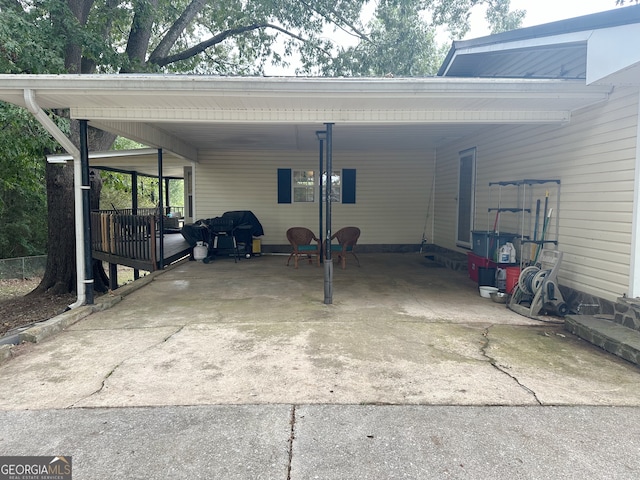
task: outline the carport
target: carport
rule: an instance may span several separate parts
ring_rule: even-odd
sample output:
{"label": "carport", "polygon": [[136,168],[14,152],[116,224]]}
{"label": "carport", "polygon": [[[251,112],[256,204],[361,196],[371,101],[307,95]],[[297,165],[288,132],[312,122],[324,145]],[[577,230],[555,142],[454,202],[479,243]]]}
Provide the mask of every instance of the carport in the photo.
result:
{"label": "carport", "polygon": [[[207,151],[211,156],[249,147],[256,151],[318,151],[317,131],[333,123],[333,152],[371,152],[382,149],[433,152],[440,146],[499,125],[561,125],[569,122],[572,111],[606,100],[611,86],[586,86],[583,81],[549,80],[448,78],[384,78],[352,79],[330,78],[241,78],[164,75],[88,75],[3,75],[1,79],[0,99],[30,108],[44,122],[42,109],[69,109],[72,118],[88,121],[89,125],[115,133],[190,161],[193,166],[193,218],[205,218],[209,212],[205,199],[208,193],[197,182],[197,176],[206,173],[201,163],[202,153]],[[74,157],[79,154],[62,136],[47,125]],[[432,224],[425,227],[433,231],[436,227]]]}

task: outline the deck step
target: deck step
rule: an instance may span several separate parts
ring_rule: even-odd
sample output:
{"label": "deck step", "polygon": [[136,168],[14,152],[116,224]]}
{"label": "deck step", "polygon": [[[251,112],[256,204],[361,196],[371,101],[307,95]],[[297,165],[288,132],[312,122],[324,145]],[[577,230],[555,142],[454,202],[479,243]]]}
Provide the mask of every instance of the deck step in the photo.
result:
{"label": "deck step", "polygon": [[625,327],[639,331],[640,331],[640,299],[634,298],[623,297],[617,299],[615,306],[615,314],[614,321],[619,324]]}
{"label": "deck step", "polygon": [[611,315],[568,315],[565,319],[565,329],[585,340],[607,351],[637,365],[640,365],[640,332],[616,323]]}

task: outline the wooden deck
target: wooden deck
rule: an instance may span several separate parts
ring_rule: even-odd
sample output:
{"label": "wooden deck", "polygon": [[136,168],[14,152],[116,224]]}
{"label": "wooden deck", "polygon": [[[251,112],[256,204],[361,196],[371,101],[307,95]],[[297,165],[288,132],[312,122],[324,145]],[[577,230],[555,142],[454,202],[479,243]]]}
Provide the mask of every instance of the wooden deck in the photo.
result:
{"label": "wooden deck", "polygon": [[91,214],[92,224],[92,257],[113,265],[123,265],[139,270],[154,271],[188,255],[192,249],[180,233],[165,233],[162,237],[164,244],[162,262],[160,258],[160,235],[156,233],[157,225],[157,217],[153,215],[129,215],[95,212]]}

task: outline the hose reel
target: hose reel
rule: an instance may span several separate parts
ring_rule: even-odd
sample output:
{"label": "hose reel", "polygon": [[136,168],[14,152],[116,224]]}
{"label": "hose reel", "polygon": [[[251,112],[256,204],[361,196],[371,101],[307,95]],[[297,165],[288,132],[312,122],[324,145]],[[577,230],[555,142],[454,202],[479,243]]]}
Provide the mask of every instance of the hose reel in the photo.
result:
{"label": "hose reel", "polygon": [[522,271],[519,277],[518,284],[523,293],[530,295],[534,295],[538,293],[543,284],[545,279],[551,272],[551,270],[543,270],[535,266],[529,266]]}
{"label": "hose reel", "polygon": [[[519,291],[518,295],[513,295],[510,304],[510,308],[532,317],[537,316],[540,311],[545,311],[556,314],[563,317],[570,311],[562,296],[555,281],[556,272],[561,256],[558,251],[551,253],[557,255],[556,261],[551,264],[547,263],[542,263],[542,268],[534,265],[524,268],[520,274],[517,285]],[[517,303],[516,298],[526,302],[527,297],[531,299],[529,308],[521,307]]]}

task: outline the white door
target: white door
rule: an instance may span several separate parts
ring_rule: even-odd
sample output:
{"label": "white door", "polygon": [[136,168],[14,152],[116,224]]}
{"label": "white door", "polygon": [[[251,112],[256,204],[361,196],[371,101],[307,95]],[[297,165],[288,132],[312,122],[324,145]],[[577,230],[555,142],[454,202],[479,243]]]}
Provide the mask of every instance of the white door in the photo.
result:
{"label": "white door", "polygon": [[476,149],[472,148],[459,153],[459,167],[458,200],[456,240],[456,245],[469,248],[472,248],[472,234],[474,218],[475,178],[475,169]]}

